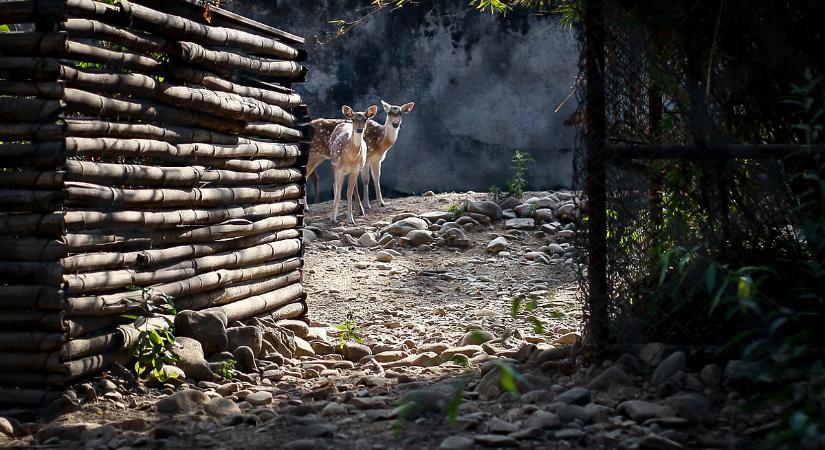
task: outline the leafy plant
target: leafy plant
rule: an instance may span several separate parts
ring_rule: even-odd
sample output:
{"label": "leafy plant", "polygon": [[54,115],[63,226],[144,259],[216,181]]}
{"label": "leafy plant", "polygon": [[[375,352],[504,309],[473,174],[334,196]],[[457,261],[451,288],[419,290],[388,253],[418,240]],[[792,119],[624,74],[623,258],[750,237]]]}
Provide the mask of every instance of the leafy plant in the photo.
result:
{"label": "leafy plant", "polygon": [[497,186],[491,186],[490,191],[494,201],[498,202],[509,197],[513,197],[518,199],[522,198],[524,190],[527,186],[526,174],[529,163],[534,160],[528,152],[520,150],[516,150],[511,158],[511,163],[512,177],[510,181],[506,183],[503,189]]}
{"label": "leafy plant", "polygon": [[447,206],[446,210],[447,212],[456,213],[460,212],[462,209],[462,207],[460,205],[456,204],[451,204]]}
{"label": "leafy plant", "polygon": [[513,397],[518,397],[518,390],[517,385],[518,381],[521,377],[521,375],[516,369],[500,360],[494,360],[494,363],[500,372],[499,385],[502,389]]}
{"label": "leafy plant", "polygon": [[354,341],[362,345],[363,341],[363,338],[357,325],[353,318],[353,313],[349,310],[346,315],[346,319],[343,323],[334,325],[336,329],[341,330],[339,347],[343,350],[349,341]]}
{"label": "leafy plant", "polygon": [[506,187],[505,193],[520,200],[527,185],[527,182],[525,176],[528,164],[534,160],[527,151],[516,150],[511,159],[511,168],[513,171],[513,177]]}
{"label": "leafy plant", "polygon": [[234,359],[228,359],[223,361],[218,369],[218,373],[223,380],[230,380],[235,377],[236,372],[235,368],[237,363]]}
{"label": "leafy plant", "polygon": [[[180,358],[171,351],[175,346],[174,323],[170,316],[174,316],[176,311],[171,297],[162,292],[144,288],[142,292],[142,302],[139,303],[140,313],[123,315],[123,317],[134,320],[134,326],[140,330],[137,340],[128,350],[129,356],[135,359],[134,370],[138,376],[144,376],[162,383],[171,378],[176,378],[178,373],[167,374],[163,369],[164,364],[174,364]],[[150,319],[159,319],[166,322],[163,328],[152,326]]]}
{"label": "leafy plant", "polygon": [[[545,333],[544,324],[533,313],[539,309],[539,297],[535,295],[527,295],[521,294],[514,297],[511,301],[511,305],[510,314],[513,319],[524,318],[532,327],[534,333],[541,335]],[[547,296],[552,296],[552,294],[548,292]]]}
{"label": "leafy plant", "polygon": [[499,203],[504,200],[505,200],[504,196],[500,187],[494,185],[489,188],[489,191],[494,202]]}

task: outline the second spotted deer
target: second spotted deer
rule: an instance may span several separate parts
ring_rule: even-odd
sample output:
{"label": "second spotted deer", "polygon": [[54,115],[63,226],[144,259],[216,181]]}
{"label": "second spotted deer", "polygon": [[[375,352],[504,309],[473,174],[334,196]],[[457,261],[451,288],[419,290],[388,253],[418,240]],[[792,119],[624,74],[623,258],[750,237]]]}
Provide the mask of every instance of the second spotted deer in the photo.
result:
{"label": "second spotted deer", "polygon": [[[367,157],[367,145],[364,139],[364,135],[367,123],[377,112],[377,108],[374,104],[368,108],[366,112],[355,112],[345,104],[342,108],[342,112],[349,121],[337,125],[333,130],[329,139],[329,157],[332,162],[334,181],[334,199],[331,220],[336,223],[344,179],[348,177],[348,187],[347,194],[348,202],[347,223],[354,223],[352,204],[353,197],[357,188],[357,181],[359,173],[366,163]],[[360,209],[363,215],[363,208]]]}

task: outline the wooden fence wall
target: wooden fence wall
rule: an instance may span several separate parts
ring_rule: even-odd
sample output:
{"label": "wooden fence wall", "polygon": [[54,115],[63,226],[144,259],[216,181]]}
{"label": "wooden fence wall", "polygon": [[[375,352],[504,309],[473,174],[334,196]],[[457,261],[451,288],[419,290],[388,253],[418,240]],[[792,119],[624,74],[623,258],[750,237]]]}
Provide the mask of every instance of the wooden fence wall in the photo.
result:
{"label": "wooden fence wall", "polygon": [[162,295],[171,295],[178,310],[224,309],[230,323],[262,315],[284,318],[302,317],[307,310],[301,281],[302,257],[301,235],[308,113],[291,84],[305,79],[303,39],[225,11],[179,0],[123,0],[106,3],[89,0],[14,0],[0,2],[0,24],[11,24],[12,32],[0,33],[0,371],[0,385],[53,387],[99,371],[121,358],[137,332],[125,315],[139,310],[142,303]]}

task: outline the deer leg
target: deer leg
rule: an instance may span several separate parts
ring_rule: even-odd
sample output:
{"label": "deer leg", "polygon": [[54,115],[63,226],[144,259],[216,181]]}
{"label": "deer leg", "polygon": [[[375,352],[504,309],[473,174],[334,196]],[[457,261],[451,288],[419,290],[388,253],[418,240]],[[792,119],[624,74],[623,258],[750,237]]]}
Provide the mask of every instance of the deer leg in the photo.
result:
{"label": "deer leg", "polygon": [[381,192],[380,180],[381,176],[381,167],[382,161],[376,161],[370,163],[370,168],[374,182],[376,193],[376,197],[379,203],[379,207],[385,207],[386,205]]}
{"label": "deer leg", "polygon": [[334,193],[333,208],[331,218],[332,223],[337,223],[338,208],[339,206],[341,195],[341,191],[343,183],[343,179],[342,175],[338,169],[334,167]]}
{"label": "deer leg", "polygon": [[363,204],[361,200],[360,192],[357,181],[354,189],[355,193],[355,199],[357,202],[362,217],[366,218],[365,210]]}
{"label": "deer leg", "polygon": [[348,187],[348,211],[347,220],[349,224],[354,224],[353,207],[353,199],[356,188],[357,190],[357,185],[358,171],[353,171],[349,174]]}
{"label": "deer leg", "polygon": [[314,188],[315,194],[315,199],[314,203],[320,203],[319,179],[318,173],[314,172],[313,172],[309,177],[311,181]]}
{"label": "deer leg", "polygon": [[[315,171],[318,166],[325,160],[322,159],[312,159],[307,162],[307,181],[311,181],[314,187],[315,191],[315,203],[320,203],[319,182],[319,177]],[[307,201],[305,205],[305,209],[308,213],[310,210],[309,204]]]}
{"label": "deer leg", "polygon": [[364,192],[363,203],[362,208],[371,209],[369,198],[369,168],[366,164],[365,166],[361,168],[360,174]]}

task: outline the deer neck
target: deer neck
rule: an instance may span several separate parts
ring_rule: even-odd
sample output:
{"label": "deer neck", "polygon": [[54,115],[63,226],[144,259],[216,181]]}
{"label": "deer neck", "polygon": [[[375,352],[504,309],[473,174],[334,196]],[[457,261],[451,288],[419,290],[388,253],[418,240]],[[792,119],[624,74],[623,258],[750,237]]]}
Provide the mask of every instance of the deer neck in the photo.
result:
{"label": "deer neck", "polygon": [[388,114],[383,125],[383,129],[382,142],[386,148],[392,146],[397,140],[400,124],[398,128],[394,128],[390,120],[389,116]]}
{"label": "deer neck", "polygon": [[353,154],[357,154],[361,152],[363,146],[362,146],[364,135],[366,131],[366,125],[364,128],[364,133],[357,133],[355,127],[353,126],[351,135],[349,152]]}

